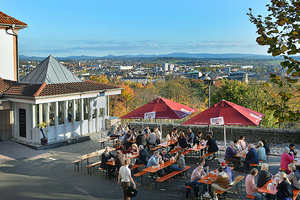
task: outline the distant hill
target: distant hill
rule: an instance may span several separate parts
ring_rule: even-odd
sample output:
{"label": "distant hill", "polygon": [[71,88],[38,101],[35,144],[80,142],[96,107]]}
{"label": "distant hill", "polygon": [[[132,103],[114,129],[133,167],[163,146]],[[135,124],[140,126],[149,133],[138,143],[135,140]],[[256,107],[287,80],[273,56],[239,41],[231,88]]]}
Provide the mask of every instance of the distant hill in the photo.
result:
{"label": "distant hill", "polygon": [[[86,55],[76,56],[60,57],[56,57],[56,59],[61,60],[91,60],[95,59],[112,58],[136,58],[134,57],[141,58],[153,58],[162,57],[183,58],[195,58],[206,59],[204,58],[211,59],[278,59],[278,57],[273,57],[270,55],[245,54],[229,53],[231,54],[219,54],[199,53],[195,54],[187,53],[172,53],[170,54],[150,55],[146,55],[142,54],[138,55],[129,55],[117,56],[111,55],[99,57],[95,56],[84,56]],[[27,56],[21,55],[19,56],[20,60],[42,60],[46,58],[47,57],[39,57],[33,56],[29,57]]]}

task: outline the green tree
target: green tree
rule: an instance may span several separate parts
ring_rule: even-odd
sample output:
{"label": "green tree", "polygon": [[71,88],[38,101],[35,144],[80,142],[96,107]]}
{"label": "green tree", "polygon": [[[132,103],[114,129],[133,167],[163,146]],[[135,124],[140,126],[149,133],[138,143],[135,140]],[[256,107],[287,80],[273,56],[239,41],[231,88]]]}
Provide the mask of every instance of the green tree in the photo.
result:
{"label": "green tree", "polygon": [[[280,89],[279,94],[284,103],[280,103],[276,102],[267,104],[267,108],[275,111],[274,116],[280,123],[285,122],[300,122],[300,111],[291,108],[288,103],[294,97],[299,95],[300,87],[295,88],[295,90],[286,92],[286,88],[291,88],[299,80],[294,77],[298,77],[300,73],[299,61],[290,56],[300,53],[300,12],[299,14],[300,6],[300,1],[296,0],[271,0],[271,3],[266,6],[270,14],[265,17],[258,15],[256,18],[252,13],[252,8],[248,14],[251,22],[256,25],[258,36],[256,40],[259,45],[268,46],[268,53],[270,53],[274,56],[283,56],[284,60],[281,64],[282,67],[287,70],[287,75],[283,77],[273,74],[270,75],[271,83],[277,84]],[[268,87],[268,84],[264,85]]]}

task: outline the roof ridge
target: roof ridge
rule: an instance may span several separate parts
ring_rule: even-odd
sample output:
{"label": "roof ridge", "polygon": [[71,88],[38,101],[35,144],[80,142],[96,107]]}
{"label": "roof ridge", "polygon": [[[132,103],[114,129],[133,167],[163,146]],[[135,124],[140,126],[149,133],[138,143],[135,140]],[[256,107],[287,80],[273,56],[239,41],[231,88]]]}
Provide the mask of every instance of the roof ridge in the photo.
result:
{"label": "roof ridge", "polygon": [[33,96],[34,97],[38,97],[39,95],[45,87],[47,85],[45,81]]}

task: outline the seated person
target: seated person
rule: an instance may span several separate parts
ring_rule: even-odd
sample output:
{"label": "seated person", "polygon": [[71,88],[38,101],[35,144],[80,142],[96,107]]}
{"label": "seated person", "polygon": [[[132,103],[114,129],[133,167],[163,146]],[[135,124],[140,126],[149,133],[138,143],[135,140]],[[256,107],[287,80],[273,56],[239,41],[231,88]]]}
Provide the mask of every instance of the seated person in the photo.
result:
{"label": "seated person", "polygon": [[151,132],[150,133],[148,136],[148,138],[147,143],[153,145],[156,143],[156,134],[154,133],[154,129],[150,129]]}
{"label": "seated person", "polygon": [[143,135],[141,131],[138,131],[138,136],[136,138],[136,143],[139,147],[141,145],[146,146],[147,144],[147,140],[145,136],[146,135]]}
{"label": "seated person", "polygon": [[[215,151],[216,153],[219,149],[215,139],[213,138],[211,138],[213,137],[209,134],[206,135],[207,143],[207,147],[208,153],[214,153],[213,156],[212,160],[214,160],[216,158]],[[208,159],[210,157],[209,155]]]}
{"label": "seated person", "polygon": [[244,162],[244,173],[248,173],[248,171],[251,163],[252,164],[257,164],[259,163],[259,159],[256,151],[253,144],[249,144],[248,146],[248,150],[249,150],[247,154],[246,153],[246,158]]}
{"label": "seated person", "polygon": [[[166,149],[164,148],[162,148],[160,152],[160,157],[161,155],[162,161],[164,161],[165,162],[170,160],[170,158],[168,154],[167,153]],[[163,169],[167,174],[170,173],[170,166],[167,167]]]}
{"label": "seated person", "polygon": [[142,144],[141,146],[140,144],[139,149],[140,149],[139,153],[139,157],[136,161],[137,164],[143,164],[147,166],[149,158],[149,154],[148,153]]}
{"label": "seated person", "polygon": [[[272,179],[272,174],[268,171],[269,167],[268,164],[264,163],[261,166],[261,170],[258,175],[257,182],[257,187],[263,187],[266,183]],[[267,194],[265,195],[267,196],[265,196],[267,200],[271,200],[273,199],[273,195]]]}
{"label": "seated person", "polygon": [[270,154],[270,150],[269,145],[268,145],[266,140],[262,140],[262,141],[264,145],[263,147],[265,148],[266,155],[269,156]]}
{"label": "seated person", "polygon": [[205,158],[200,158],[199,161],[199,165],[202,165],[203,166],[203,170],[207,173],[209,173],[209,170],[207,168],[209,167],[207,163],[205,162]]}
{"label": "seated person", "polygon": [[294,195],[293,194],[293,190],[290,182],[288,178],[287,180],[287,176],[285,172],[280,172],[279,175],[280,180],[278,180],[277,185],[278,183],[277,190],[278,188],[277,195],[277,200],[284,200],[285,198],[289,198],[293,199]]}
{"label": "seated person", "polygon": [[230,180],[227,174],[224,172],[222,167],[219,167],[218,170],[218,174],[216,179],[213,179],[209,177],[208,179],[212,182],[211,186],[213,187],[213,193],[214,199],[217,199],[217,194],[214,192],[218,190],[225,191],[229,190]]}
{"label": "seated person", "polygon": [[184,155],[183,156],[182,151],[178,151],[176,154],[175,159],[176,157],[176,163],[170,166],[170,170],[171,172],[174,171],[180,171],[184,170],[185,166],[185,162]]}
{"label": "seated person", "polygon": [[295,144],[290,144],[289,148],[290,148],[289,154],[291,154],[289,155],[293,154],[295,158],[297,154],[297,150],[295,150]]}
{"label": "seated person", "polygon": [[127,149],[126,154],[132,153],[131,154],[135,153],[139,153],[139,150],[137,144],[133,143],[135,144],[131,144],[133,145]]}
{"label": "seated person", "polygon": [[235,181],[232,171],[226,164],[227,163],[223,162],[221,163],[221,167],[222,167],[224,172],[228,175],[230,181],[230,185],[233,185]]}
{"label": "seated person", "polygon": [[144,129],[142,134],[146,135],[150,133],[150,131],[149,126],[146,126],[145,129]]}
{"label": "seated person", "polygon": [[115,159],[115,162],[116,170],[119,171],[120,167],[124,165],[125,165],[125,154],[121,154],[123,153],[119,150],[117,150],[116,154],[117,152],[117,154],[114,159]]}
{"label": "seated person", "polygon": [[238,141],[238,143],[242,150],[245,150],[246,148],[245,136],[243,135],[241,135]]}
{"label": "seated person", "polygon": [[[207,175],[203,169],[203,166],[200,164],[198,167],[193,170],[191,177],[191,181],[190,186],[194,189],[195,197],[198,198],[199,196],[198,192],[200,188],[195,186],[199,186],[203,185],[204,190],[204,194],[203,197],[205,198],[209,198],[211,197],[208,192],[207,185],[203,183],[199,183],[198,181],[203,177]],[[186,194],[187,199],[190,191],[187,189]]]}
{"label": "seated person", "polygon": [[170,132],[166,135],[165,142],[167,142],[171,140],[172,140],[173,137],[172,132],[173,131],[168,131]]}
{"label": "seated person", "polygon": [[[147,164],[147,168],[158,164],[161,162],[161,156],[160,156],[158,151],[154,151],[153,155],[149,160]],[[163,176],[162,171],[163,170],[159,170],[158,172],[157,170],[157,174],[160,178],[161,177]],[[152,176],[150,177],[154,178],[155,173],[154,173],[150,175]]]}
{"label": "seated person", "polygon": [[178,138],[178,144],[180,147],[181,148],[187,148],[188,146],[187,141],[183,132],[181,131]]}
{"label": "seated person", "polygon": [[294,154],[289,155],[289,148],[287,147],[286,146],[283,150],[283,152],[281,156],[280,167],[281,168],[286,169],[288,174],[292,173],[291,172],[288,168],[288,164],[292,163],[294,160]]}
{"label": "seated person", "polygon": [[128,130],[127,134],[125,135],[123,139],[122,144],[125,145],[126,149],[128,149],[132,144],[132,142],[131,141],[135,139],[134,135],[131,130]]}
{"label": "seated person", "polygon": [[265,148],[263,146],[263,142],[259,141],[258,144],[258,148],[256,150],[257,153],[260,161],[261,159],[263,163],[266,163],[267,162]]}
{"label": "seated person", "polygon": [[193,131],[192,133],[192,129],[190,128],[187,129],[188,136],[186,137],[187,143],[189,147],[192,147],[194,143],[194,136],[195,138]]}
{"label": "seated person", "polygon": [[202,138],[202,133],[200,130],[195,137],[194,140],[194,144],[193,145],[197,144],[196,145],[202,144],[200,143],[203,141]]}
{"label": "seated person", "polygon": [[234,148],[237,152],[238,154],[241,150],[242,152],[242,149],[239,144],[238,140],[234,140]]}
{"label": "seated person", "polygon": [[256,197],[256,199],[262,199],[262,194],[258,192],[258,188],[255,186],[255,182],[254,177],[258,174],[258,170],[255,168],[251,169],[251,170],[250,174],[247,175],[245,183],[246,187],[246,191],[247,195],[251,195]]}
{"label": "seated person", "polygon": [[288,177],[288,179],[292,184],[292,189],[296,190],[300,190],[300,173],[297,169],[296,171],[296,166],[292,163],[291,163],[288,165],[288,169],[292,172],[288,175],[287,179]]}
{"label": "seated person", "polygon": [[106,169],[108,172],[109,177],[111,180],[111,177],[115,177],[116,176],[112,173],[115,171],[115,166],[107,164],[105,163],[112,160],[113,160],[115,156],[110,152],[110,148],[108,145],[106,148],[105,146],[105,150],[104,152],[101,156],[101,163],[100,167]]}
{"label": "seated person", "polygon": [[160,144],[161,142],[161,137],[162,137],[161,133],[156,126],[154,129],[154,132],[156,136],[156,144]]}
{"label": "seated person", "polygon": [[240,162],[240,159],[237,157],[234,156],[237,155],[237,151],[234,147],[234,142],[231,141],[229,144],[230,145],[226,148],[225,155],[225,160],[228,161],[232,162],[234,165],[234,170],[237,171],[238,171]]}
{"label": "seated person", "polygon": [[117,138],[121,136],[123,132],[123,128],[122,125],[119,125],[112,135],[109,136],[112,137],[116,137]]}

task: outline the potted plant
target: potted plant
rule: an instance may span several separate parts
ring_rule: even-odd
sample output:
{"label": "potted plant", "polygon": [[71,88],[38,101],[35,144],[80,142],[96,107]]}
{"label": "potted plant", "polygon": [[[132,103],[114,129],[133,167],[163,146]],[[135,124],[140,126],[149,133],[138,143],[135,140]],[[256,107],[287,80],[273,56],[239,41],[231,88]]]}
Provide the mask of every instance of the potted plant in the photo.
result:
{"label": "potted plant", "polygon": [[47,145],[48,140],[45,135],[44,132],[44,130],[42,129],[46,128],[46,132],[48,132],[47,127],[48,123],[47,125],[47,122],[43,122],[40,124],[38,124],[38,128],[39,127],[41,132],[43,136],[43,138],[41,138],[41,145]]}

